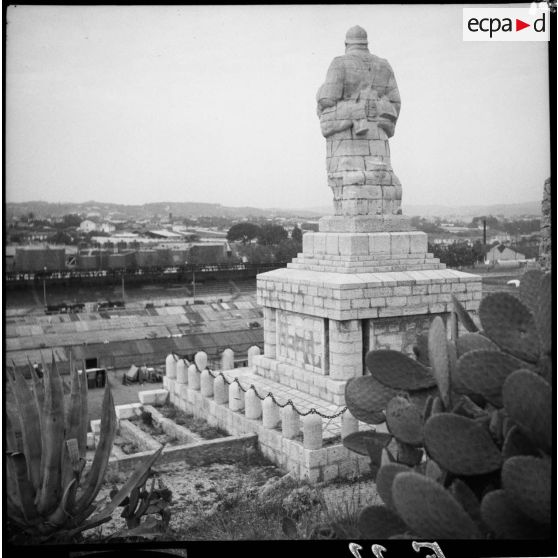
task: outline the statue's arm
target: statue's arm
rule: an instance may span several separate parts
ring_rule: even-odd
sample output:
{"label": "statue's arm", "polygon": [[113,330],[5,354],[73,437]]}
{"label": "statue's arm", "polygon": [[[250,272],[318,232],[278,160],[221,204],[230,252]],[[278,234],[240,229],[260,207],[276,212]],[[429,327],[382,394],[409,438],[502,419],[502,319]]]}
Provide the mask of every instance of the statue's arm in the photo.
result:
{"label": "statue's arm", "polygon": [[387,64],[389,72],[389,76],[385,95],[391,104],[395,113],[396,120],[399,115],[401,104],[401,100],[395,77],[394,73],[388,62]]}
{"label": "statue's arm", "polygon": [[388,137],[392,137],[395,131],[395,127],[400,111],[401,105],[401,101],[397,85],[393,71],[386,60],[387,76],[387,83],[385,87],[385,92],[380,100],[379,107],[379,127],[385,131]]}
{"label": "statue's arm", "polygon": [[344,68],[343,64],[336,58],[331,63],[327,73],[325,82],[319,89],[317,94],[318,114],[320,115],[322,111],[329,107],[335,106],[337,102],[343,98]]}

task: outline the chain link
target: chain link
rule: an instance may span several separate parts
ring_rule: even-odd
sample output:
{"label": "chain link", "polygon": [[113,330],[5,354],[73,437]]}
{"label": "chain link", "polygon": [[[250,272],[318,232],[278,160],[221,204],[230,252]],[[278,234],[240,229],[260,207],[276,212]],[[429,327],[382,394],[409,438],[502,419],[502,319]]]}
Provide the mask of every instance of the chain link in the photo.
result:
{"label": "chain link", "polygon": [[[347,407],[343,407],[340,411],[332,415],[327,415],[322,413],[316,409],[312,408],[305,412],[299,410],[290,398],[286,403],[281,404],[276,398],[272,392],[268,392],[265,396],[261,396],[254,385],[252,383],[248,388],[244,388],[241,384],[238,378],[234,378],[231,382],[222,372],[214,373],[211,369],[207,368],[208,371],[211,377],[215,379],[218,377],[222,378],[226,385],[231,385],[232,383],[236,383],[244,394],[249,390],[252,389],[257,397],[263,402],[269,396],[275,404],[280,408],[284,408],[290,405],[295,412],[300,416],[306,416],[310,414],[316,414],[322,418],[327,420],[331,420],[340,417],[347,409]],[[196,365],[196,369],[200,374],[200,372]]]}

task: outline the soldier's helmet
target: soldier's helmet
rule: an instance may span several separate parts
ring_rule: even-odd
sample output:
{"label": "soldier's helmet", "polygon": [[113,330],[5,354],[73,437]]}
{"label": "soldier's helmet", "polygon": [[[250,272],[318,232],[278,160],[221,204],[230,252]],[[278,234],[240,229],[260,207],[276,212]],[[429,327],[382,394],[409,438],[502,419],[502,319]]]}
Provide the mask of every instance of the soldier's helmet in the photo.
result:
{"label": "soldier's helmet", "polygon": [[367,34],[365,30],[361,27],[357,25],[349,29],[346,34],[345,45],[353,45],[357,44],[368,45]]}

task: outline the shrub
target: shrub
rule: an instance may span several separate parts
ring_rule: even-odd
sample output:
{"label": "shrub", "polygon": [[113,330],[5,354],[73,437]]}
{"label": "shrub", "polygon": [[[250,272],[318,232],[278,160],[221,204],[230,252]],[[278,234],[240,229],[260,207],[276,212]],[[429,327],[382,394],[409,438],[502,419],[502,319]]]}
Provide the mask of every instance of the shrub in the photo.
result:
{"label": "shrub", "polygon": [[98,512],[94,503],[105,477],[117,426],[117,421],[111,391],[107,381],[103,400],[100,438],[92,464],[86,469],[87,424],[88,420],[87,397],[87,380],[85,374],[72,369],[69,407],[65,411],[63,383],[53,358],[51,368],[44,367],[44,377],[40,380],[31,365],[32,389],[30,389],[22,374],[14,370],[7,373],[15,398],[18,412],[16,417],[7,415],[6,420],[6,452],[8,535],[13,542],[39,543],[47,541],[72,541],[80,537],[83,531],[96,527],[110,520],[113,512],[136,488],[144,484],[150,469],[161,453],[162,448],[144,459],[108,504]]}

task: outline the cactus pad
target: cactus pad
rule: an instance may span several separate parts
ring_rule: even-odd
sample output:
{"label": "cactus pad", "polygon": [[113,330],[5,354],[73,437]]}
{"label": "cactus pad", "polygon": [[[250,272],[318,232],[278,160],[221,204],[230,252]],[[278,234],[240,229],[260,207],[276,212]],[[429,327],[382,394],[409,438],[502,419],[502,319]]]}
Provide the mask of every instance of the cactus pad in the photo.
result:
{"label": "cactus pad", "polygon": [[441,482],[445,479],[446,474],[433,459],[428,459],[425,464],[424,473],[427,477],[437,482]]}
{"label": "cactus pad", "polygon": [[455,479],[449,488],[450,492],[456,500],[476,523],[478,524],[482,522],[480,507],[480,503],[476,495],[466,483],[460,479]]}
{"label": "cactus pad", "polygon": [[394,461],[413,467],[419,464],[423,456],[423,450],[422,450],[400,441],[393,437],[390,443],[386,446],[386,450],[392,461]]}
{"label": "cactus pad", "polygon": [[467,311],[455,296],[452,293],[452,299],[454,311],[457,315],[459,319],[467,331],[473,333],[478,331],[478,328]]}
{"label": "cactus pad", "polygon": [[375,481],[376,483],[376,489],[382,500],[388,508],[395,509],[392,497],[392,487],[393,481],[396,475],[402,472],[410,472],[411,468],[403,464],[394,462],[382,466],[377,473]]}
{"label": "cactus pad", "polygon": [[536,314],[538,307],[538,297],[541,284],[544,274],[541,270],[529,270],[522,275],[519,286],[519,297],[522,303],[534,314]]}
{"label": "cactus pad", "polygon": [[358,527],[361,537],[367,539],[386,539],[394,535],[397,535],[405,531],[408,528],[401,518],[392,510],[384,506],[377,505],[365,507],[359,515],[358,523]]}
{"label": "cactus pad", "polygon": [[467,352],[480,349],[495,350],[499,350],[498,346],[487,337],[479,333],[467,333],[457,338],[456,343],[458,358]]}
{"label": "cactus pad", "polygon": [[542,539],[550,536],[549,530],[539,523],[536,523],[524,514],[514,505],[513,501],[504,489],[498,489],[490,492],[485,495],[481,503],[481,515],[484,522],[494,534],[497,539]]}
{"label": "cactus pad", "polygon": [[526,370],[516,370],[505,381],[502,395],[505,408],[509,415],[526,435],[537,445],[550,454],[552,448],[553,434],[552,401],[552,389],[549,383],[532,371]]}
{"label": "cactus pad", "polygon": [[381,383],[372,376],[367,375],[361,377],[350,379],[345,386],[345,398],[346,404],[350,412],[356,419],[369,424],[381,424],[386,420],[383,411],[386,407],[389,400],[397,394],[397,390],[391,388]]}
{"label": "cactus pad", "polygon": [[457,475],[478,475],[492,472],[500,468],[502,460],[500,452],[490,436],[489,432],[474,420],[458,415],[446,413],[440,413],[430,417],[424,427],[424,436],[425,446],[429,455],[443,468]]}
{"label": "cactus pad", "polygon": [[401,441],[410,445],[418,446],[422,444],[423,436],[423,423],[424,419],[421,409],[404,397],[396,396],[389,401],[386,410],[386,420],[387,426],[391,434]]}
{"label": "cactus pad", "polygon": [[530,362],[537,362],[539,355],[539,341],[533,315],[521,301],[509,293],[491,293],[480,302],[479,313],[480,319],[485,332],[489,338],[505,351],[523,360]]}
{"label": "cactus pad", "polygon": [[431,370],[418,362],[398,351],[386,349],[382,349],[368,352],[366,356],[366,364],[373,377],[385,385],[397,390],[405,390],[410,391],[424,389],[437,385]]}
{"label": "cactus pad", "polygon": [[552,285],[550,273],[545,273],[540,284],[540,289],[538,294],[537,309],[535,313],[535,322],[539,339],[541,355],[551,355],[553,337],[552,336]]}
{"label": "cactus pad", "polygon": [[402,472],[396,476],[393,482],[392,493],[393,499],[397,512],[414,533],[421,538],[432,539],[472,539],[481,537],[480,530],[471,518],[451,494],[436,482],[422,475],[412,472]]}
{"label": "cactus pad", "polygon": [[502,451],[503,459],[505,460],[516,455],[526,455],[539,456],[538,451],[529,438],[523,434],[518,426],[514,425],[508,431],[502,447]]}
{"label": "cactus pad", "polygon": [[428,345],[428,350],[432,373],[436,381],[442,401],[447,409],[450,405],[450,381],[449,360],[447,346],[446,328],[441,317],[437,316],[432,322],[429,330]]}
{"label": "cactus pad", "polygon": [[424,332],[420,332],[416,337],[416,340],[413,346],[413,351],[419,362],[425,366],[429,367],[430,365],[428,354],[428,331]]}
{"label": "cactus pad", "polygon": [[479,394],[495,406],[502,407],[502,388],[507,377],[514,371],[525,367],[525,363],[508,354],[498,351],[479,349],[464,354],[458,361],[455,386],[456,390],[465,388],[466,394],[473,393]]}
{"label": "cactus pad", "polygon": [[552,467],[550,459],[527,456],[514,456],[505,461],[502,470],[502,486],[518,508],[532,519],[542,524],[550,524],[551,518],[552,483]]}
{"label": "cactus pad", "polygon": [[349,450],[364,456],[369,456],[368,446],[370,442],[379,444],[381,449],[387,445],[391,438],[391,434],[371,431],[357,431],[359,432],[354,432],[346,436],[342,441],[343,445]]}

